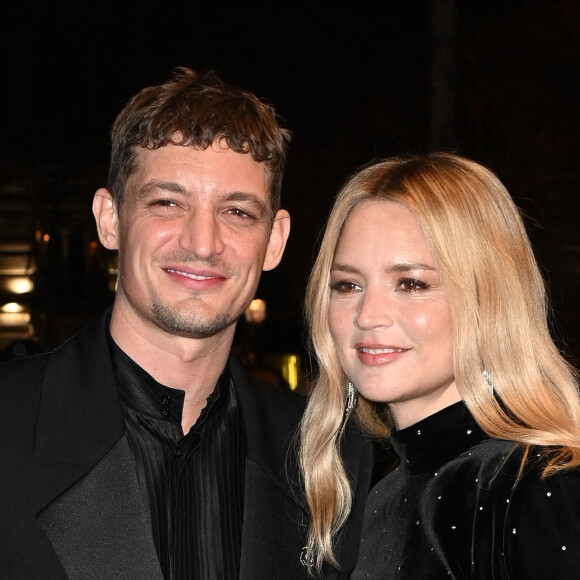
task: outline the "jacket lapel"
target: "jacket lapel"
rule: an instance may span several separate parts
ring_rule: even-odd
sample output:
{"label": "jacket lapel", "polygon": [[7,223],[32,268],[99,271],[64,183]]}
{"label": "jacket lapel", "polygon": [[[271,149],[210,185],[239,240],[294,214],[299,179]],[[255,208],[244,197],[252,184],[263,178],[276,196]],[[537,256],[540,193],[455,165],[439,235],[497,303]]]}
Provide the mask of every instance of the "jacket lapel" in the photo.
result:
{"label": "jacket lapel", "polygon": [[248,443],[248,458],[260,466],[266,476],[286,495],[294,501],[306,512],[307,508],[298,479],[297,446],[297,431],[306,402],[304,397],[273,386],[266,386],[252,379],[236,360],[230,357],[230,371],[236,392],[240,400]]}
{"label": "jacket lapel", "polygon": [[[277,387],[266,388],[252,383],[236,361],[232,361],[230,367],[235,386],[240,398],[248,440],[248,456],[246,467],[245,509],[241,569],[241,579],[283,579],[294,580],[311,578],[301,560],[307,539],[309,516],[300,480],[297,456],[297,430],[306,401]],[[372,455],[370,442],[361,435],[357,427],[348,428],[342,443],[342,454],[346,472],[350,475],[353,492],[353,503],[351,515],[335,540],[335,553],[343,572],[326,565],[323,571],[324,578],[347,578],[356,561],[365,502],[369,487],[372,468]]]}
{"label": "jacket lapel", "polygon": [[47,535],[69,578],[75,580],[138,578],[145,580],[163,580],[151,533],[151,527],[142,504],[131,453],[126,437],[122,437],[118,442],[87,475],[40,512],[38,516],[39,523]]}
{"label": "jacket lapel", "polygon": [[71,579],[124,578],[162,579],[146,511],[142,504],[132,456],[124,435],[125,427],[117,392],[107,338],[110,313],[106,312],[99,321],[82,331],[51,354],[45,373],[34,448],[35,457],[61,472],[58,480],[62,485],[36,517]]}
{"label": "jacket lapel", "polygon": [[304,399],[284,389],[255,384],[233,358],[230,363],[230,370],[243,413],[248,446],[246,464],[243,533],[240,569],[240,580],[295,580],[308,578],[308,569],[302,565],[300,557],[306,542],[308,515],[299,483],[295,442],[296,431],[304,406]]}

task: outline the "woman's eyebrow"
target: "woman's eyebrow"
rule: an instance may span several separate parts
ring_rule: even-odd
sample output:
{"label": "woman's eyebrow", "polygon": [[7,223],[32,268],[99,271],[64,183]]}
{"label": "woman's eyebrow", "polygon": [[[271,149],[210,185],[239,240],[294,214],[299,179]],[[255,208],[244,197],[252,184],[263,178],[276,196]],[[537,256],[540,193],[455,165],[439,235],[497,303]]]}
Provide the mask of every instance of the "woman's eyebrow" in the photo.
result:
{"label": "woman's eyebrow", "polygon": [[398,263],[390,266],[386,268],[386,272],[407,272],[417,270],[425,270],[436,271],[435,267],[427,264],[421,263]]}
{"label": "woman's eyebrow", "polygon": [[352,266],[335,262],[336,263],[333,263],[331,267],[331,271],[339,271],[347,273],[359,273],[358,269]]}
{"label": "woman's eyebrow", "polygon": [[[408,272],[418,270],[423,270],[436,271],[436,268],[430,265],[422,263],[396,263],[385,268],[385,272],[389,273],[392,272]],[[331,271],[340,271],[348,273],[358,273],[359,271],[356,267],[346,264],[336,262],[331,265]]]}

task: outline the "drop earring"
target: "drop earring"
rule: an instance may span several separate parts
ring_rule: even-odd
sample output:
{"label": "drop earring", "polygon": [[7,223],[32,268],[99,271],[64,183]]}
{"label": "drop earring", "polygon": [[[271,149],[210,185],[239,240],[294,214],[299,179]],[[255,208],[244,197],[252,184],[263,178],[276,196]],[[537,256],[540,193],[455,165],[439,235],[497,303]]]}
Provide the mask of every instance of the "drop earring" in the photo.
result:
{"label": "drop earring", "polygon": [[348,417],[356,405],[357,403],[357,392],[355,388],[353,383],[349,380],[347,387],[347,397],[345,413],[345,417]]}
{"label": "drop earring", "polygon": [[489,390],[492,395],[494,395],[495,390],[495,386],[493,380],[492,381],[492,376],[485,368],[482,372],[484,378],[488,386]]}

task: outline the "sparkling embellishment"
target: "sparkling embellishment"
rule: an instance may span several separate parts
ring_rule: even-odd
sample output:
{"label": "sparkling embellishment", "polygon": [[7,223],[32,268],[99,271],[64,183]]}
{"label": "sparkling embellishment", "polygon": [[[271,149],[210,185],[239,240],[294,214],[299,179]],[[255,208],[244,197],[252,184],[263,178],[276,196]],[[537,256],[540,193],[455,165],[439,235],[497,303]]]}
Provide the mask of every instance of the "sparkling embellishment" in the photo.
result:
{"label": "sparkling embellishment", "polygon": [[513,533],[515,535],[517,533],[516,528],[513,528],[512,534]]}
{"label": "sparkling embellishment", "polygon": [[467,432],[468,435],[472,434],[472,430],[470,429],[468,429]]}
{"label": "sparkling embellishment", "polygon": [[416,525],[419,525],[420,521],[418,521],[420,520],[416,521]]}
{"label": "sparkling embellishment", "polygon": [[438,498],[436,499],[441,500],[441,497],[443,496],[438,496]]}
{"label": "sparkling embellishment", "polygon": [[421,435],[421,430],[417,430],[417,435]]}
{"label": "sparkling embellishment", "polygon": [[437,476],[438,474],[438,472],[436,472],[435,471],[434,476]]}
{"label": "sparkling embellishment", "polygon": [[457,528],[455,527],[457,526],[453,525],[452,524],[451,529],[455,530]]}
{"label": "sparkling embellishment", "polygon": [[483,509],[482,505],[481,507],[480,505],[479,510],[482,511]]}
{"label": "sparkling embellishment", "polygon": [[566,550],[566,546],[562,546],[562,550],[565,551]]}
{"label": "sparkling embellishment", "polygon": [[314,558],[313,556],[309,554],[307,545],[306,546],[302,548],[300,556],[300,561],[302,565],[308,568],[314,565]]}
{"label": "sparkling embellishment", "polygon": [[551,495],[551,492],[547,492],[546,496],[547,495],[549,497],[551,497],[552,493]]}

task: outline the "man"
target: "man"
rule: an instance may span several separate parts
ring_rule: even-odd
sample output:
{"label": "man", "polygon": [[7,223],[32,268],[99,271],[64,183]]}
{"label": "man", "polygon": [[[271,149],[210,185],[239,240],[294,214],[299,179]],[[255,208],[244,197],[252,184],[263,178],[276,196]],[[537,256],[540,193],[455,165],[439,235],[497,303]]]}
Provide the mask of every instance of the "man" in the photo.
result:
{"label": "man", "polygon": [[[229,355],[236,322],[253,298],[262,271],[274,268],[280,262],[290,230],[290,216],[280,206],[281,179],[289,133],[279,127],[273,110],[251,94],[222,82],[214,73],[202,75],[180,68],[168,83],[144,89],[127,104],[113,126],[109,188],[96,191],[93,206],[99,237],[105,247],[119,252],[118,290],[112,310],[51,354],[4,366],[0,372],[0,444],[2,463],[0,482],[0,577],[4,579],[176,579],[307,579],[309,563],[304,550],[308,516],[300,487],[293,439],[302,413],[302,399],[285,390],[256,384]],[[354,435],[344,447],[353,479],[360,475],[358,503],[368,487],[369,460]],[[356,559],[360,518],[356,515],[337,540],[337,552],[345,574]]]}

